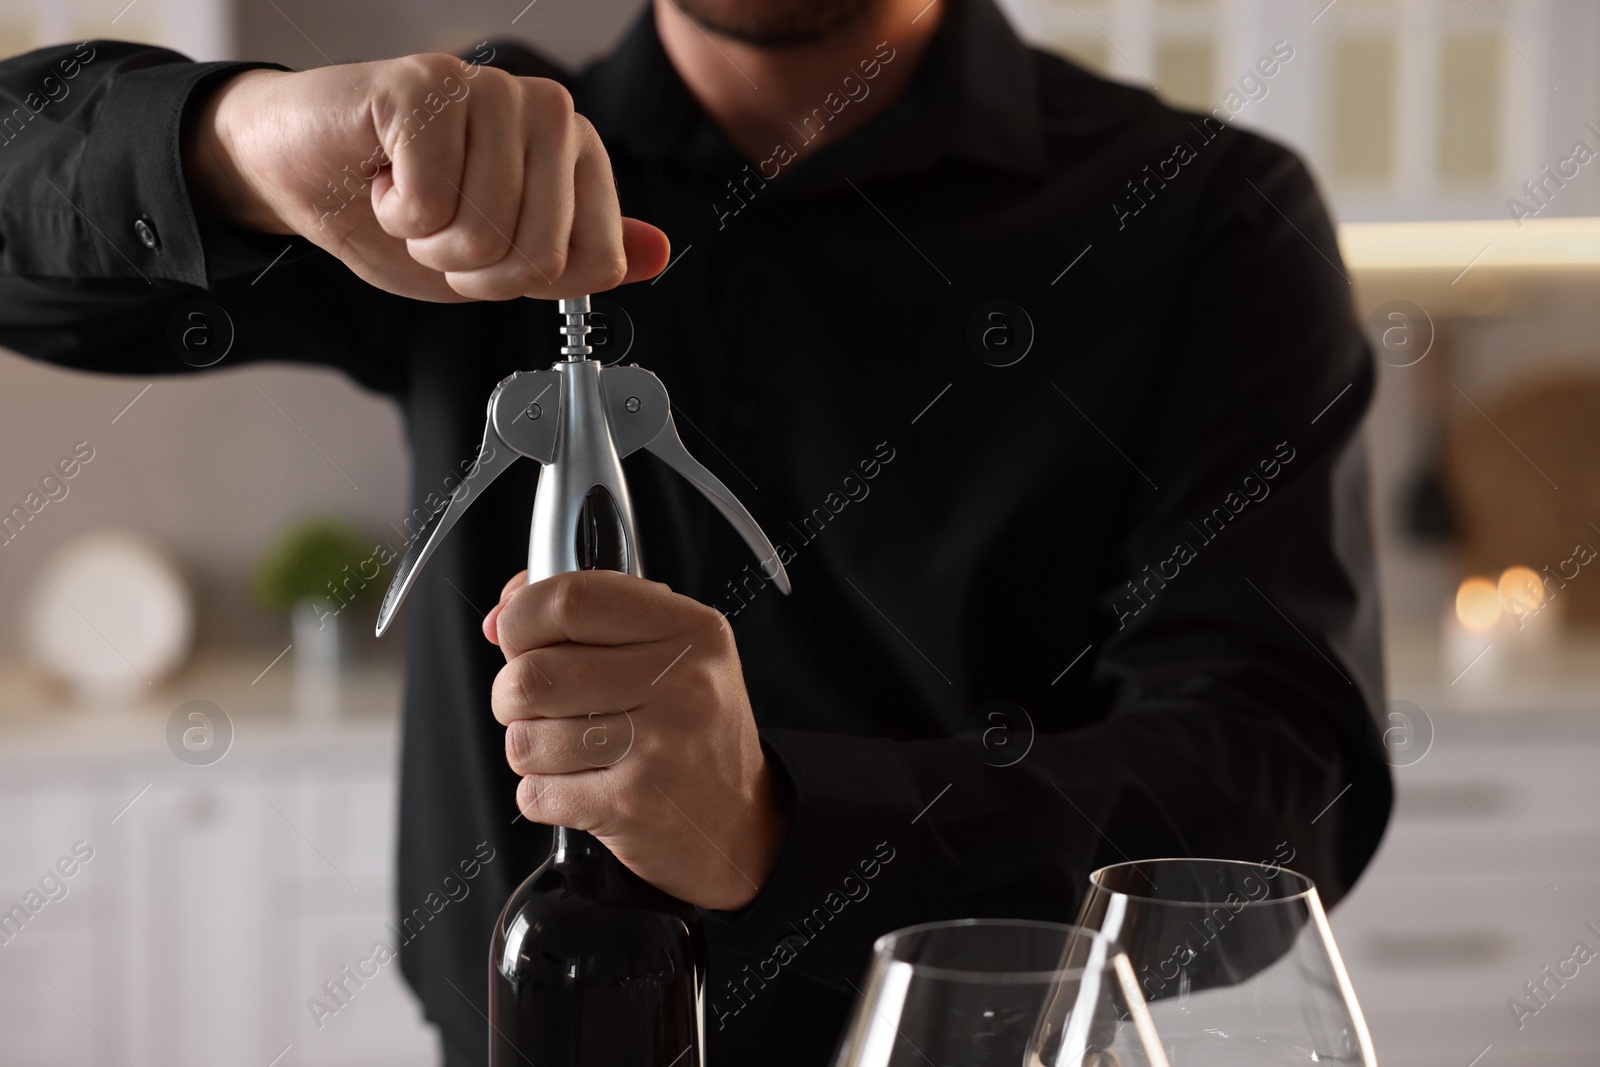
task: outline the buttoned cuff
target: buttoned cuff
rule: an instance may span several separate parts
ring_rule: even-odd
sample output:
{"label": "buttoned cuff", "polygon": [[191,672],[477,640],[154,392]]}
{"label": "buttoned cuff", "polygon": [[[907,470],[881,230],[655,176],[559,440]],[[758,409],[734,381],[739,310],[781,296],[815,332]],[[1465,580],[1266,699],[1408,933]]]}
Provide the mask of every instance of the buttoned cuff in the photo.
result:
{"label": "buttoned cuff", "polygon": [[218,279],[265,268],[292,240],[288,237],[244,233],[198,215],[184,173],[182,145],[184,117],[189,105],[219,80],[249,69],[287,69],[274,64],[226,62],[204,63],[170,62],[119,72],[109,83],[86,148],[79,191],[83,213],[98,231],[93,237],[103,277],[175,281],[208,288]]}
{"label": "buttoned cuff", "polygon": [[892,741],[791,730],[769,730],[761,734],[766,752],[792,788],[793,804],[789,834],[773,872],[755,901],[738,912],[702,912],[713,947],[750,959],[752,970],[770,981],[778,972],[793,970],[846,992],[858,979],[873,940],[900,924],[913,883],[913,819],[918,814],[919,794],[909,769]]}

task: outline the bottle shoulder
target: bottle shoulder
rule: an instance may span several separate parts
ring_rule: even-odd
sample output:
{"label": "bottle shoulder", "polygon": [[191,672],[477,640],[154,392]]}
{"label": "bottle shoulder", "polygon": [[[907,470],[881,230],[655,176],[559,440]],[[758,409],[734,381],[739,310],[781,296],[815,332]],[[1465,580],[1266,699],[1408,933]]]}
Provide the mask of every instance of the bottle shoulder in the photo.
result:
{"label": "bottle shoulder", "polygon": [[577,861],[562,862],[555,852],[509,896],[502,917],[529,902],[544,910],[557,909],[569,910],[592,906],[656,913],[673,917],[687,924],[699,925],[699,914],[695,907],[659,889],[636,874],[611,853],[602,850]]}
{"label": "bottle shoulder", "polygon": [[509,898],[496,926],[491,953],[494,965],[504,975],[550,972],[552,976],[582,971],[592,977],[619,980],[631,978],[659,978],[705,965],[706,949],[703,931],[692,908],[687,915],[604,899],[573,884],[561,871],[540,869]]}

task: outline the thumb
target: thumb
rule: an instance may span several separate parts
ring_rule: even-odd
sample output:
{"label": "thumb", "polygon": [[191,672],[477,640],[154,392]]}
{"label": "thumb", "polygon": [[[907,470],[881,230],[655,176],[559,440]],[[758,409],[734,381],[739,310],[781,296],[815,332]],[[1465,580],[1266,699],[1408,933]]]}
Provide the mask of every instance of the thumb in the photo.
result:
{"label": "thumb", "polygon": [[622,219],[624,251],[629,265],[623,284],[650,279],[661,273],[669,263],[671,252],[670,240],[662,230],[646,222],[626,217]]}

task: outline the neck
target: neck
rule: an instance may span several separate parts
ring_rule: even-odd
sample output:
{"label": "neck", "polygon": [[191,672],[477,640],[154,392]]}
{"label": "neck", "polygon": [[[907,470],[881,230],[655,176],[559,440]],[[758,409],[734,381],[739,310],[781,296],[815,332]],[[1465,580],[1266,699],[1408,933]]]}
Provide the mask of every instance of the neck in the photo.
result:
{"label": "neck", "polygon": [[687,18],[672,0],[654,0],[656,27],[664,49],[689,90],[741,154],[752,161],[801,158],[855,130],[891,105],[906,88],[942,17],[943,0],[883,0],[856,21],[814,41],[779,47],[754,45],[707,30]]}
{"label": "neck", "polygon": [[591,864],[610,855],[598,839],[587,833],[563,827],[555,827],[552,842],[554,859],[557,864],[566,866]]}

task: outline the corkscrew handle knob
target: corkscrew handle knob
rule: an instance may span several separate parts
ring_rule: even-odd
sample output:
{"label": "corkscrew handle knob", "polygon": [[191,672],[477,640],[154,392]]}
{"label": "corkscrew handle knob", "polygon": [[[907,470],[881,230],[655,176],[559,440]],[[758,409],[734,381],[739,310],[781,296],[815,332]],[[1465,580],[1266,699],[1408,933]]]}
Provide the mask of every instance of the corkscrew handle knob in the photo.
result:
{"label": "corkscrew handle knob", "polygon": [[563,357],[567,361],[592,358],[593,348],[586,341],[591,329],[588,316],[592,313],[590,296],[586,296],[558,301],[558,311],[563,321],[559,331],[567,338],[560,350]]}

